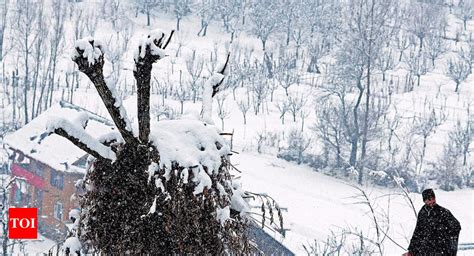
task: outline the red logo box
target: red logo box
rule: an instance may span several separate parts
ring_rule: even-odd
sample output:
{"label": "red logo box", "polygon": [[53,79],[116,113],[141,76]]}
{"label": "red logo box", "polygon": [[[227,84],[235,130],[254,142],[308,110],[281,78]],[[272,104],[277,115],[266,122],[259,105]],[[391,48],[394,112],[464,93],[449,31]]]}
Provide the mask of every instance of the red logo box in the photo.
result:
{"label": "red logo box", "polygon": [[38,229],[37,212],[37,208],[9,208],[9,218],[8,222],[9,232],[8,237],[11,239],[37,239],[38,235],[37,231]]}

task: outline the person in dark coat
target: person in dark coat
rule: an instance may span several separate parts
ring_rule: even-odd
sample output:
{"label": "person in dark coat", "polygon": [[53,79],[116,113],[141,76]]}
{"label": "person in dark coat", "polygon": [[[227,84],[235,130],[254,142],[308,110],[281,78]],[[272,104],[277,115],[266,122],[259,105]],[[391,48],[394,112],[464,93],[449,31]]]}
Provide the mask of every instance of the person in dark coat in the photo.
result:
{"label": "person in dark coat", "polygon": [[432,189],[425,189],[422,193],[423,200],[425,204],[419,212],[416,225],[408,250],[407,256],[417,256],[456,255],[458,243],[458,239],[461,228],[459,221],[455,218],[449,210],[437,204],[435,194]]}

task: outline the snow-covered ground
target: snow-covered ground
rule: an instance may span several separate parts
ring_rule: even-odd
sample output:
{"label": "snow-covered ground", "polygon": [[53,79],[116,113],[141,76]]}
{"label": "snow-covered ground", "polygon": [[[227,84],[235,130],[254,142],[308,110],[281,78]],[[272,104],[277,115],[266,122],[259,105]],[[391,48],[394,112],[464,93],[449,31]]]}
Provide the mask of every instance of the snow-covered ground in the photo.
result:
{"label": "snow-covered ground", "polygon": [[[308,115],[304,121],[298,117],[295,123],[288,112],[283,126],[276,104],[286,98],[285,92],[280,86],[276,89],[273,101],[263,102],[265,110],[254,116],[252,107],[248,110],[246,126],[237,103],[247,99],[248,92],[246,88],[237,88],[235,101],[231,89],[219,93],[227,95],[224,105],[229,113],[224,121],[224,132],[234,131],[234,150],[241,152],[231,158],[241,172],[242,185],[245,190],[268,194],[287,210],[283,212],[285,228],[289,229],[284,238],[274,235],[298,255],[305,254],[303,244],[307,246],[315,240],[324,240],[333,232],[338,235],[342,230],[361,231],[369,237],[375,237],[373,220],[366,205],[356,204],[357,190],[345,181],[319,173],[307,166],[290,163],[275,157],[276,148],[263,146],[263,154],[257,154],[257,136],[262,133],[283,135],[293,128],[302,129],[310,137],[315,137],[311,129],[316,122],[315,110],[319,107],[315,98],[321,92],[318,88],[309,86],[305,81],[318,80],[321,75],[305,74],[301,85],[291,85],[290,93],[303,95],[308,98],[305,108]],[[402,128],[399,135],[401,144],[414,116],[422,116],[428,101],[437,111],[444,109],[447,115],[445,123],[436,128],[435,134],[429,137],[425,161],[435,161],[442,152],[447,135],[457,121],[466,119],[466,106],[474,101],[474,74],[461,84],[460,94],[454,93],[454,83],[443,74],[448,55],[436,60],[436,69],[421,77],[421,84],[411,92],[404,93],[400,92],[393,95],[392,114],[395,110],[406,122],[407,128]],[[195,16],[187,16],[182,21],[181,30],[177,33],[168,50],[170,56],[154,64],[154,75],[162,81],[166,79],[177,88],[180,70],[186,73],[184,57],[190,55],[193,50],[206,56],[217,47],[221,54],[216,58],[225,58],[225,47],[247,47],[254,51],[254,59],[262,56],[260,40],[242,31],[232,46],[228,46],[229,37],[220,26],[211,23],[206,37],[195,36],[201,20]],[[378,213],[384,212],[388,215],[390,222],[389,236],[402,247],[407,247],[416,222],[414,213],[398,189],[363,187],[374,201]],[[149,30],[145,25],[145,15],[128,20],[133,26],[129,46],[122,57],[121,77],[116,89],[124,95],[124,106],[132,122],[136,123],[136,94],[132,94],[133,68],[132,54],[138,43],[138,39]],[[436,190],[438,203],[447,208],[460,220],[462,227],[460,243],[474,242],[474,189],[462,189],[451,192]],[[85,76],[80,75],[80,87],[74,92],[73,103],[106,117],[107,113],[96,91]],[[68,20],[65,33],[66,43],[58,68],[62,77],[74,69],[71,61],[73,25]],[[27,242],[25,248],[30,254],[43,253],[55,244],[47,239]],[[106,42],[110,42],[113,34],[110,22],[105,22],[101,20],[94,35]],[[202,105],[188,100],[183,104],[184,118],[198,115]],[[160,29],[174,28],[176,22],[170,14],[152,20]],[[387,238],[383,243],[386,255],[400,255],[404,250]],[[162,97],[153,86],[151,103],[152,113],[161,105]],[[69,97],[68,89],[61,88],[54,92],[54,101]],[[163,101],[179,113],[180,102],[169,97]],[[422,205],[421,194],[410,194],[417,212]],[[2,108],[1,119],[11,120],[10,105]],[[388,73],[403,81],[405,71],[400,68]],[[217,118],[217,107],[214,99],[214,121],[219,128],[222,122]],[[4,63],[7,68],[15,66],[17,59],[7,59]],[[474,21],[468,21],[468,31],[474,31]],[[172,58],[179,48],[182,56],[178,58]],[[319,145],[316,140],[311,150],[318,151]],[[111,71],[110,63],[106,60],[106,73]],[[419,137],[417,141],[414,151],[420,150]],[[270,40],[267,47],[271,49],[276,44]],[[282,145],[282,141],[274,141],[277,147]],[[450,15],[449,24],[456,23]],[[89,9],[97,7],[92,3]],[[471,255],[461,252],[457,255]],[[474,154],[469,157],[474,162]]]}
{"label": "snow-covered ground", "polygon": [[[353,197],[359,193],[356,189],[341,180],[318,173],[305,166],[299,166],[269,155],[262,155],[250,153],[243,153],[233,157],[233,161],[242,172],[242,183],[245,190],[260,193],[266,193],[272,196],[280,206],[289,210],[283,212],[285,227],[290,229],[284,238],[275,233],[275,237],[298,255],[306,254],[303,245],[307,246],[316,239],[324,242],[332,230],[336,234],[340,234],[343,229],[359,230],[371,238],[375,238],[375,227],[368,206],[355,203],[361,201]],[[390,237],[402,246],[407,247],[416,223],[416,219],[413,211],[398,189],[364,187],[370,198],[374,203],[377,213],[384,212],[388,214],[391,228],[388,233]],[[472,190],[461,190],[450,192],[436,190],[437,202],[442,206],[450,210],[460,222],[462,227],[459,242],[466,243],[474,241],[474,194]],[[388,239],[384,241],[385,255],[401,255],[404,251]],[[418,212],[423,204],[420,194],[411,193],[410,196]],[[473,255],[473,251],[465,252],[460,251],[457,255]]]}

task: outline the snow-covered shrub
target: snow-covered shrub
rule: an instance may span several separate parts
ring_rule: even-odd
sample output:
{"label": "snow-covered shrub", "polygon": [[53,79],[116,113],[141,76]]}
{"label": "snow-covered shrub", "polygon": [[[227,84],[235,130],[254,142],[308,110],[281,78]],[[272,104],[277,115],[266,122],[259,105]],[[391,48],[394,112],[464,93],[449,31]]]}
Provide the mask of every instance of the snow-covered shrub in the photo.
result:
{"label": "snow-covered shrub", "polygon": [[287,139],[286,144],[280,152],[279,151],[278,157],[284,159],[288,161],[294,161],[300,164],[304,162],[306,156],[305,152],[309,147],[311,143],[311,139],[305,136],[305,134],[299,130],[294,129],[290,131]]}
{"label": "snow-covered shrub", "polygon": [[262,131],[258,132],[255,138],[257,145],[257,151],[258,153],[262,153],[267,149],[275,149],[275,148],[279,150],[279,148],[281,140],[281,134],[277,132],[265,131]]}
{"label": "snow-covered shrub", "polygon": [[436,180],[441,189],[449,191],[466,186],[469,186],[472,176],[473,167],[469,162],[468,154],[471,142],[474,137],[474,133],[470,122],[464,125],[459,122],[458,121],[453,130],[449,132],[447,141],[444,146],[442,155],[438,158],[436,162],[430,163],[431,168],[429,172],[430,177]]}

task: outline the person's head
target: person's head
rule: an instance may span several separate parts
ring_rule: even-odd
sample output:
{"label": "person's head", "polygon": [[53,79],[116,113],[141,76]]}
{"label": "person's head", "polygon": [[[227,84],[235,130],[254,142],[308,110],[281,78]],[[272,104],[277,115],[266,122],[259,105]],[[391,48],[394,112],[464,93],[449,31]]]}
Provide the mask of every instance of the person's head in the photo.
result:
{"label": "person's head", "polygon": [[434,191],[431,189],[427,189],[422,192],[422,194],[423,200],[425,204],[426,205],[432,207],[436,204],[436,199]]}

